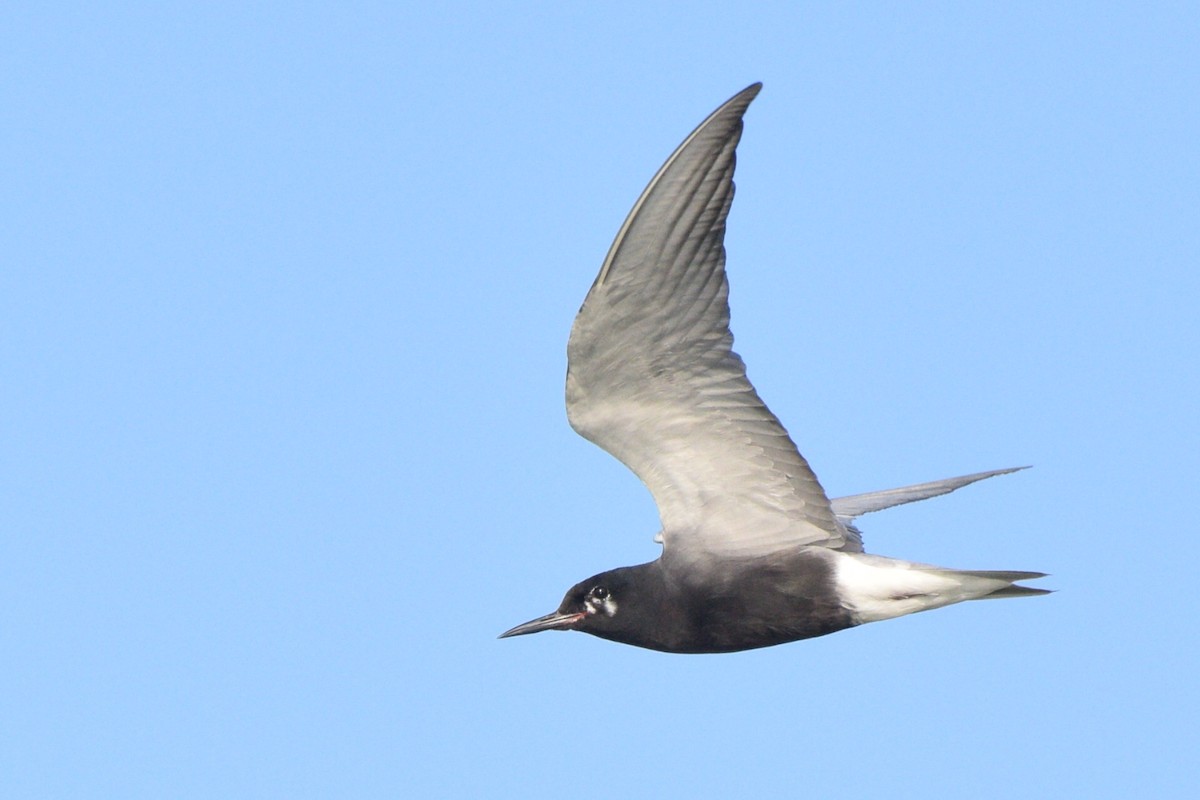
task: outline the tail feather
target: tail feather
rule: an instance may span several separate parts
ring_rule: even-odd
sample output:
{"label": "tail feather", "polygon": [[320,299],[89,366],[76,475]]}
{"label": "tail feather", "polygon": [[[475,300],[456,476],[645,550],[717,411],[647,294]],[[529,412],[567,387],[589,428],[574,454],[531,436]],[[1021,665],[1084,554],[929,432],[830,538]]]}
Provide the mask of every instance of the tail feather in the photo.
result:
{"label": "tail feather", "polygon": [[1020,581],[1033,580],[1047,577],[1047,573],[1024,571],[971,570],[947,570],[956,575],[967,576],[986,579],[1006,581],[1010,583],[1016,583]]}
{"label": "tail feather", "polygon": [[966,575],[984,579],[1006,581],[1010,584],[973,599],[999,599],[1011,597],[1037,596],[1052,593],[1052,590],[1043,589],[1019,585],[1019,581],[1033,580],[1046,577],[1046,573],[1015,571],[955,571],[955,574]]}
{"label": "tail feather", "polygon": [[996,591],[975,599],[999,599],[1011,597],[1019,597],[1045,595],[1053,592],[1053,590],[1043,589],[1014,584],[1000,589]]}
{"label": "tail feather", "polygon": [[961,599],[996,599],[1050,594],[1052,590],[1048,590],[1020,585],[1019,581],[1034,580],[1045,577],[1047,573],[1023,571],[967,570],[946,570],[948,574],[961,581],[971,595]]}

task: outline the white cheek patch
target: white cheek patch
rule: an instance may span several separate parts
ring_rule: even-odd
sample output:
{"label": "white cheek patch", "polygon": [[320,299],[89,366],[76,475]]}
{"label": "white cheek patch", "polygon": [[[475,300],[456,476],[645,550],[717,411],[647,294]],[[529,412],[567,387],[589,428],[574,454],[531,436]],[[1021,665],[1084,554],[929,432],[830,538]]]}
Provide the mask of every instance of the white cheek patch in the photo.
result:
{"label": "white cheek patch", "polygon": [[586,610],[588,614],[602,613],[606,616],[612,618],[617,612],[618,606],[611,594],[598,603],[594,598],[588,597],[585,601]]}

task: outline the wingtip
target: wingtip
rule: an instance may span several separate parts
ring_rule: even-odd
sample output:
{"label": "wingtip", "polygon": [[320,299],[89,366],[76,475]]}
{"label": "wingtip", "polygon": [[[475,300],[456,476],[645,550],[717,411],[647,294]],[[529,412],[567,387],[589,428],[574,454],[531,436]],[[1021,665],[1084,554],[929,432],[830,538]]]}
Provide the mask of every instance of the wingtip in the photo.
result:
{"label": "wingtip", "polygon": [[981,472],[885,490],[831,499],[834,513],[845,520],[851,520],[864,514],[907,503],[928,499],[946,494],[985,479],[1028,469],[1028,465]]}
{"label": "wingtip", "polygon": [[740,104],[747,107],[757,96],[763,88],[763,82],[754,82],[738,92],[721,106],[722,109],[734,104]]}
{"label": "wingtip", "polygon": [[[742,118],[750,104],[762,88],[762,82],[755,82],[731,97],[712,112],[692,131],[666,160],[638,198],[618,232],[593,284],[593,289],[606,283],[611,268],[619,253],[629,231],[662,178],[691,146],[707,132],[712,132],[720,146],[732,142],[735,148],[742,132]],[[715,154],[719,154],[723,147],[715,147],[710,140],[701,148],[702,152],[710,150]]]}
{"label": "wingtip", "polygon": [[1001,475],[1010,474],[1032,468],[1032,465],[1019,466],[986,471],[984,472],[974,473],[969,476],[962,477],[974,477],[978,476],[977,480],[982,480],[989,477],[993,477]]}
{"label": "wingtip", "polygon": [[736,93],[719,106],[697,129],[697,131],[703,128],[714,119],[726,115],[731,109],[736,108],[736,113],[738,117],[742,116],[750,104],[757,96],[763,88],[762,82],[754,82]]}

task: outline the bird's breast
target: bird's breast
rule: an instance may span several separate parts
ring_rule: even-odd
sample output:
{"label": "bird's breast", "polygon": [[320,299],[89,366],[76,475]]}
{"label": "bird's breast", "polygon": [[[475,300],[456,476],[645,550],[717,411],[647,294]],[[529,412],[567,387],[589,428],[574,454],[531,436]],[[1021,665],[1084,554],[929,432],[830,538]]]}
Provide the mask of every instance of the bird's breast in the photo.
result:
{"label": "bird's breast", "polygon": [[840,602],[831,561],[820,548],[800,548],[785,555],[738,564],[720,563],[712,565],[707,581],[689,581],[679,592],[687,607],[687,617],[697,652],[723,652],[758,648],[819,636],[845,629],[856,624],[850,613]]}

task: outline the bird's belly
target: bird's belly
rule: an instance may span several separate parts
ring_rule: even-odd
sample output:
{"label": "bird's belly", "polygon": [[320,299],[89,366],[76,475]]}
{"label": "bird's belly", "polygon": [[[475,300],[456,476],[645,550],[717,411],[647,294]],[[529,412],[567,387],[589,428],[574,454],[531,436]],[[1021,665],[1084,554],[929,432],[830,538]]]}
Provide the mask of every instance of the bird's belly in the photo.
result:
{"label": "bird's belly", "polygon": [[805,551],[787,559],[749,565],[736,576],[694,604],[691,611],[694,640],[702,646],[694,652],[726,652],[764,647],[828,634],[857,625],[851,613],[840,602],[832,568],[823,554],[813,554],[805,547]]}

